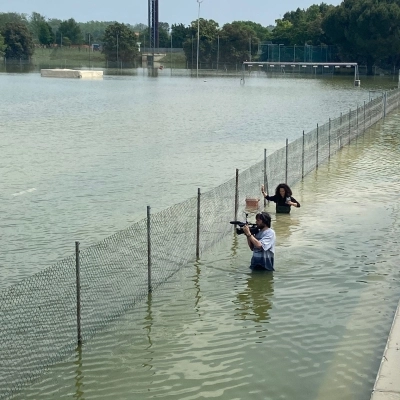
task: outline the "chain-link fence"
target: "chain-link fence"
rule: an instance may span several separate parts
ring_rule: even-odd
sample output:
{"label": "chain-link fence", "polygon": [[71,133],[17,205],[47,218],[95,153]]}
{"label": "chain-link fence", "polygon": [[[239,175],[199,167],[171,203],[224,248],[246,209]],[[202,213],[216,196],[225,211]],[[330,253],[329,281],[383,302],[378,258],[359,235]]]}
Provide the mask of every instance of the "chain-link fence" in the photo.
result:
{"label": "chain-link fence", "polygon": [[72,354],[73,350],[81,340],[86,341],[98,330],[145,298],[150,290],[162,290],[162,284],[183,267],[190,265],[204,252],[225,236],[233,232],[233,228],[229,221],[237,218],[238,204],[244,205],[249,194],[259,193],[259,183],[268,183],[271,192],[281,181],[293,185],[343,147],[349,144],[388,113],[399,106],[400,90],[393,90],[322,125],[275,152],[220,186],[203,194],[199,192],[197,196],[152,215],[149,208],[146,218],[90,247],[80,250],[78,243],[76,254],[24,280],[0,293],[0,399],[9,398],[23,386],[37,378],[50,365]]}
{"label": "chain-link fence", "polygon": [[260,46],[260,54],[259,61],[280,62],[316,62],[320,63],[327,62],[336,62],[340,60],[339,55],[338,48],[335,46],[322,45],[318,46],[307,45],[301,46],[297,45],[287,46],[283,44],[261,43]]}

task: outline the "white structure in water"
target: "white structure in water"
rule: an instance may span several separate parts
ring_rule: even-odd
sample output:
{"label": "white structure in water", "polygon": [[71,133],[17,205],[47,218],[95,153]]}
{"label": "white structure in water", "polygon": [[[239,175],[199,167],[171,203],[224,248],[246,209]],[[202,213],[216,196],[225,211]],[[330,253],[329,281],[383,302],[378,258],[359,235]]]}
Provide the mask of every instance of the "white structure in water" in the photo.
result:
{"label": "white structure in water", "polygon": [[47,77],[70,78],[103,78],[103,71],[85,70],[60,69],[41,69],[41,77]]}

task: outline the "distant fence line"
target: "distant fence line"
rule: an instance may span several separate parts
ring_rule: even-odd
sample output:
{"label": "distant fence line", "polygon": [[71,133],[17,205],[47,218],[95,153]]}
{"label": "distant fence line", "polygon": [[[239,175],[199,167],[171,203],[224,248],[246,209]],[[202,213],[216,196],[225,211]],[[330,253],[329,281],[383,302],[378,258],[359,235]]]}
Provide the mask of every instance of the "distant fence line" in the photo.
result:
{"label": "distant fence line", "polygon": [[125,312],[148,295],[149,290],[155,290],[182,268],[189,265],[225,236],[234,232],[228,221],[237,218],[238,204],[245,204],[246,196],[258,190],[261,181],[267,183],[272,190],[280,181],[293,185],[329,158],[399,106],[400,90],[396,89],[370,101],[316,128],[280,149],[225,183],[205,193],[198,192],[197,196],[152,215],[148,206],[146,218],[83,250],[76,242],[76,253],[52,266],[0,292],[0,352],[1,356],[0,379],[0,399],[10,398],[25,385],[39,377],[47,367],[72,354],[77,345],[88,340],[95,332]]}
{"label": "distant fence line", "polygon": [[149,54],[153,53],[157,54],[174,53],[184,53],[184,52],[183,48],[175,48],[171,47],[161,48],[154,48],[141,47],[140,52],[141,53],[149,53]]}
{"label": "distant fence line", "polygon": [[[65,56],[60,52],[59,57],[49,60],[44,60],[40,57],[34,55],[29,59],[0,57],[0,65],[7,71],[13,72],[18,71],[28,72],[43,68],[67,68],[74,69],[81,68],[85,69],[100,68],[112,70],[127,70],[150,67],[147,63],[142,60],[142,56],[150,54],[153,49],[143,48],[135,61],[116,61],[92,59],[82,60],[84,59],[75,60],[68,55],[68,48]],[[338,68],[319,66],[317,69],[312,66],[292,66],[290,60],[284,59],[281,55],[281,64],[288,64],[283,66],[275,65],[261,68],[257,63],[262,60],[255,60],[252,67],[247,69],[248,73],[255,74],[267,73],[276,74],[341,74],[352,74],[352,70],[346,71],[346,68]],[[183,53],[183,49],[177,48],[157,48],[154,53],[167,55],[161,61],[156,63],[172,70],[186,70],[193,75],[197,71],[196,56],[190,57],[185,61],[177,61],[169,56],[172,54],[179,54]],[[199,70],[204,75],[217,74],[241,75],[242,71],[242,63],[237,63],[225,62],[221,59],[208,62],[199,62]],[[381,75],[385,73],[389,73],[396,76],[400,70],[385,70],[376,66],[372,70],[374,75]],[[363,75],[367,74],[367,65],[359,65],[359,73]],[[279,63],[275,58],[267,58],[263,61],[271,61]],[[295,56],[295,60],[299,63],[299,57]],[[179,74],[179,72],[174,72],[174,74]]]}

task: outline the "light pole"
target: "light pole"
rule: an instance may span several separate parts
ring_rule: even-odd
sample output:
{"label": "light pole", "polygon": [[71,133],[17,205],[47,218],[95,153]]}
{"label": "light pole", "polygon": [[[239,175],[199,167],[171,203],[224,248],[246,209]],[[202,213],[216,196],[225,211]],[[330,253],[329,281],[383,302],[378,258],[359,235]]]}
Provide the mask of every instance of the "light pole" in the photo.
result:
{"label": "light pole", "polygon": [[284,46],[284,44],[279,44],[279,64],[281,61],[281,55],[280,57],[281,51],[280,53],[281,46]]}
{"label": "light pole", "polygon": [[197,41],[197,67],[196,69],[197,73],[196,75],[198,79],[199,60],[199,29],[200,11],[200,6],[203,1],[204,0],[197,0],[199,6],[198,11],[198,18]]}
{"label": "light pole", "polygon": [[118,31],[116,34],[116,50],[117,50],[116,54],[117,64],[117,69],[118,67],[118,61],[119,57],[118,56],[119,44]]}
{"label": "light pole", "polygon": [[[218,73],[219,65],[219,52],[220,38],[218,33],[217,44],[218,42],[217,47],[217,71]],[[399,73],[400,75],[400,71],[399,69]]]}
{"label": "light pole", "polygon": [[171,41],[171,45],[170,58],[170,62],[171,74],[172,76],[172,27],[170,31]]}
{"label": "light pole", "polygon": [[91,41],[90,32],[88,35],[89,51],[89,68],[91,68],[91,53],[90,55],[91,49]]}
{"label": "light pole", "polygon": [[249,37],[249,60],[251,63],[252,59],[251,44],[251,37]]}
{"label": "light pole", "polygon": [[192,57],[191,70],[193,69],[193,65],[194,61],[193,62],[194,58],[194,49],[193,51],[194,45],[194,38],[192,34],[192,42],[191,40],[192,46]]}

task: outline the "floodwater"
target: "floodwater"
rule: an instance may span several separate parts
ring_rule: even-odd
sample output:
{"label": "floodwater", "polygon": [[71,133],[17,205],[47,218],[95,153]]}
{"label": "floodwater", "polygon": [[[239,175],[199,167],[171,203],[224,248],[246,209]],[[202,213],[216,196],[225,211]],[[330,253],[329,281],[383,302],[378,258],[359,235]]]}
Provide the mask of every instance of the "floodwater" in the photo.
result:
{"label": "floodwater", "polygon": [[[277,236],[276,272],[272,274],[250,274],[248,268],[251,254],[242,236],[227,237],[195,264],[189,265],[145,302],[102,330],[71,358],[54,366],[37,382],[17,395],[16,399],[100,399],[249,399],[360,400],[369,398],[400,294],[398,282],[400,182],[396,168],[400,150],[400,114],[394,113],[293,187],[295,197],[303,205],[288,215],[274,215],[273,206],[269,206]],[[52,131],[41,114],[30,111],[26,122],[12,106],[7,109],[10,117],[1,129],[2,138],[7,132],[7,146],[2,140],[2,169],[8,168],[17,181],[8,176],[1,184],[1,213],[7,217],[1,226],[3,248],[16,243],[12,258],[3,253],[1,260],[4,284],[31,273],[42,264],[28,265],[21,260],[43,256],[48,262],[66,249],[67,237],[86,234],[89,242],[100,239],[145,214],[140,209],[153,200],[155,210],[164,208],[182,198],[188,198],[197,187],[208,189],[231,177],[235,168],[245,168],[262,159],[263,149],[281,148],[287,136],[291,141],[313,127],[368,99],[369,89],[353,89],[350,81],[286,79],[248,79],[244,88],[234,79],[216,79],[205,82],[167,78],[155,81],[140,77],[106,78],[103,82],[49,81],[43,85],[58,86],[59,101],[65,105],[57,110],[59,121],[52,114],[48,116]],[[87,100],[101,86],[110,85],[110,95],[94,99],[91,108],[100,103],[105,106],[90,130],[82,99],[76,98],[81,107],[67,106],[77,92]],[[147,101],[146,110],[161,109],[154,115],[142,115],[145,106],[135,100],[138,90]],[[25,79],[39,90],[41,80],[29,75],[15,80]],[[27,100],[16,91],[12,98],[16,105]],[[6,260],[15,262],[16,273],[11,273]],[[121,112],[112,104],[119,99],[118,90],[125,101],[118,102]],[[0,75],[10,87],[13,77]],[[82,111],[82,121],[69,110]],[[176,114],[178,109],[184,109],[181,119]],[[19,165],[25,174],[13,171]],[[169,107],[162,103],[170,96]],[[113,112],[106,109],[109,101]],[[190,137],[185,139],[185,126]],[[369,86],[377,89],[381,83]]]}
{"label": "floodwater", "polygon": [[239,77],[198,79],[171,76],[166,69],[157,79],[139,73],[134,76],[107,76],[102,80],[85,80],[41,78],[39,74],[0,74],[1,101],[0,106],[0,177],[0,262],[1,268],[0,287],[4,287],[51,265],[74,252],[75,241],[80,241],[82,249],[145,217],[147,205],[154,213],[196,195],[198,187],[204,192],[235,176],[235,169],[243,170],[263,158],[265,147],[269,154],[284,145],[287,138],[291,141],[320,124],[380,94],[369,90],[394,87],[393,80],[373,80],[363,82],[362,88],[353,88],[352,77],[319,79],[279,78],[269,79],[255,74],[241,87]]}

